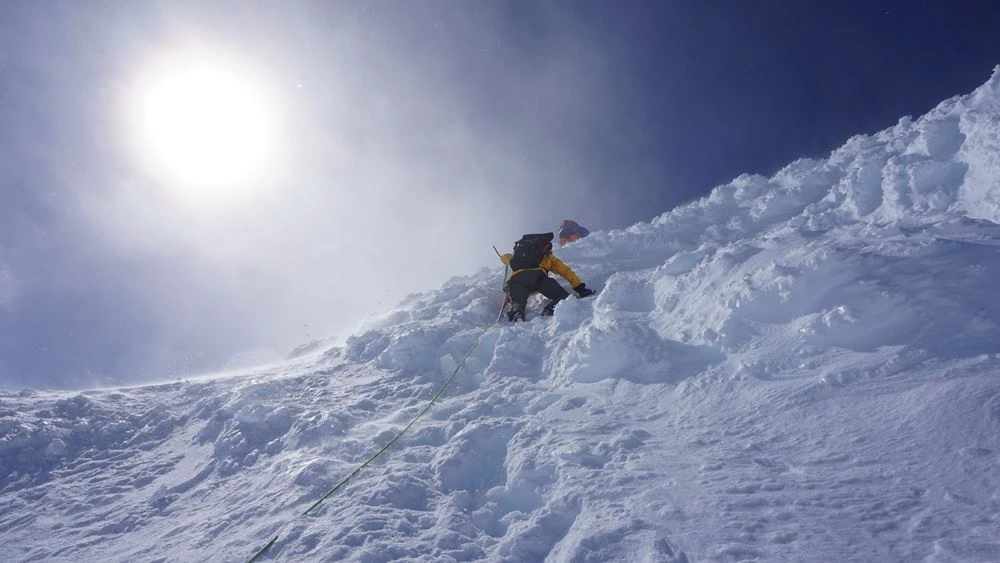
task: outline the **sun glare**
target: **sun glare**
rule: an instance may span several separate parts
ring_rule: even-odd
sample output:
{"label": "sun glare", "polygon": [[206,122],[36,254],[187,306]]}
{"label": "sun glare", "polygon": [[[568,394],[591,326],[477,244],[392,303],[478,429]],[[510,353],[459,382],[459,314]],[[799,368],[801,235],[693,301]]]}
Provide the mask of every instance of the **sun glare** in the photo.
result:
{"label": "sun glare", "polygon": [[131,96],[131,118],[137,153],[153,174],[169,186],[181,188],[202,198],[230,195],[260,179],[273,154],[273,117],[260,86],[233,66],[214,61],[202,56],[187,56],[152,66],[147,74],[141,78]]}

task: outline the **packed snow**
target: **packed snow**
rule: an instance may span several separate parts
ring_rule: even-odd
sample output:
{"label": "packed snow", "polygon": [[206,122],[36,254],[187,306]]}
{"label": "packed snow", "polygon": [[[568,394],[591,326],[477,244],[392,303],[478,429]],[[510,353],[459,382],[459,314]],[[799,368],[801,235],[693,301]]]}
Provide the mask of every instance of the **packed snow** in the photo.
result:
{"label": "packed snow", "polygon": [[[412,295],[341,343],[311,343],[276,365],[155,385],[76,392],[26,391],[0,395],[0,561],[246,561],[275,534],[279,536],[260,561],[799,561],[1000,561],[1000,301],[1000,72],[999,68],[984,86],[874,135],[854,137],[824,160],[797,160],[770,178],[744,174],[706,197],[624,230],[599,232],[555,252],[600,294],[562,302],[551,319],[537,316],[536,302],[526,324],[495,324],[502,300],[502,266],[454,278],[436,291]],[[403,430],[454,374],[454,381],[407,434],[313,511],[302,513]]]}

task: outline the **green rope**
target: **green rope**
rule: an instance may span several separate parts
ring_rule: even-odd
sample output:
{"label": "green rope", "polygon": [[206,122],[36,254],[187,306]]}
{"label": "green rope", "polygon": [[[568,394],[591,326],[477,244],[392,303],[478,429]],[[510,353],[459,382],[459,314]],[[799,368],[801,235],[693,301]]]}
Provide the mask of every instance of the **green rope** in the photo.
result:
{"label": "green rope", "polygon": [[400,439],[408,431],[413,427],[416,423],[436,402],[455,378],[462,367],[478,345],[482,338],[488,331],[499,323],[499,319],[485,328],[477,337],[475,341],[458,364],[449,377],[429,401],[416,415],[409,424],[405,427],[390,441],[353,470],[331,489],[324,494],[303,512],[284,525],[259,549],[245,563],[252,563],[256,561],[275,544],[282,534],[283,529],[301,517],[307,515],[327,499],[341,489],[355,476],[379,457]]}

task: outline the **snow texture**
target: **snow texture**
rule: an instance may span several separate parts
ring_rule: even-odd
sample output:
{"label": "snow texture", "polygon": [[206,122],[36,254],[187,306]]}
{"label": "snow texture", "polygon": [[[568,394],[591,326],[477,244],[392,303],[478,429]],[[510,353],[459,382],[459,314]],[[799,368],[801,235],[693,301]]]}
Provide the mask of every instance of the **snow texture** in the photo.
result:
{"label": "snow texture", "polygon": [[[75,392],[27,391],[0,395],[0,561],[244,561],[280,528],[283,532],[263,561],[653,561],[896,561],[955,562],[1000,560],[1000,229],[1000,69],[985,85],[873,136],[855,136],[824,160],[797,160],[770,178],[744,174],[707,196],[625,230],[600,232],[556,251],[599,295],[560,303],[554,317],[492,327],[501,301],[501,267],[454,278],[437,291],[413,295],[339,346],[310,344],[281,364],[166,384]],[[296,517],[408,424],[487,329],[445,395],[401,441],[308,516]]]}

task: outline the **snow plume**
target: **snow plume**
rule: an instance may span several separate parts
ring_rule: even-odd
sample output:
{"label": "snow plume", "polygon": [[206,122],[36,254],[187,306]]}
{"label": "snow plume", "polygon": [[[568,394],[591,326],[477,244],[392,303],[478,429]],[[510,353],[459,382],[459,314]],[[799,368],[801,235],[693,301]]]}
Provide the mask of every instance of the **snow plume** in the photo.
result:
{"label": "snow plume", "polygon": [[[163,385],[69,393],[26,392],[0,396],[0,547],[4,561],[243,561],[279,529],[285,530],[263,559],[286,561],[1000,561],[1000,386],[1000,310],[995,291],[1000,268],[1000,70],[983,87],[877,134],[854,137],[824,160],[798,160],[771,177],[743,175],[704,198],[622,231],[599,232],[557,251],[599,295],[562,302],[550,320],[529,309],[529,323],[493,326],[502,299],[500,267],[454,278],[437,291],[413,295],[340,345],[304,346],[295,357],[276,365]],[[468,355],[461,373],[435,406],[401,441],[307,517],[296,517],[407,425]]]}

